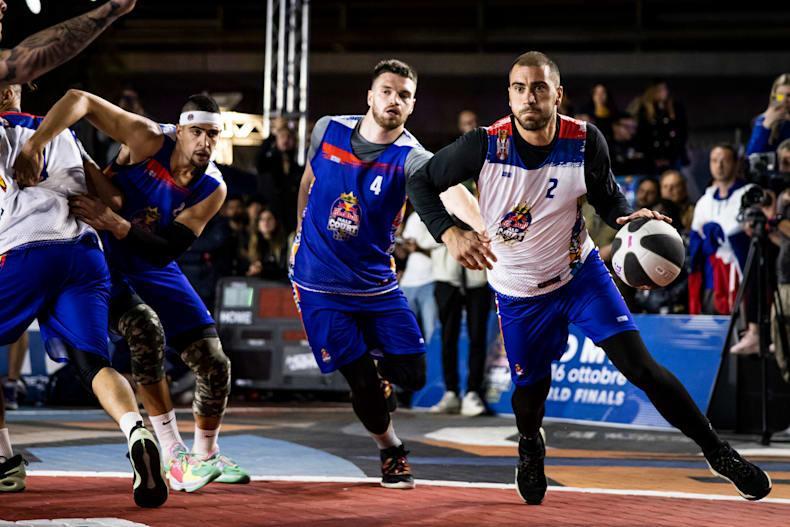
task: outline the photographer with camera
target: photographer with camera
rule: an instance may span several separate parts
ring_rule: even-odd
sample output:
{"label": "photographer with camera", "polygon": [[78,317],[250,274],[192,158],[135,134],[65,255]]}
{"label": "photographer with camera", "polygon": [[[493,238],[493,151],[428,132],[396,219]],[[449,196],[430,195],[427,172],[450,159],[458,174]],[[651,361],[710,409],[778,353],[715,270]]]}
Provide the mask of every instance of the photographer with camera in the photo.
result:
{"label": "photographer with camera", "polygon": [[765,112],[756,118],[749,143],[746,150],[748,156],[758,153],[774,152],[779,144],[790,136],[790,73],[784,73],[776,78],[772,86],[768,107]]}
{"label": "photographer with camera", "polygon": [[[786,333],[790,333],[790,318],[787,311],[790,307],[790,187],[786,186],[777,199],[777,220],[776,231],[779,244],[779,255],[777,259],[777,285],[784,316],[781,320],[775,308],[772,314],[772,338],[777,361],[784,380],[790,383],[790,350],[783,347],[779,335],[779,325],[784,324]],[[786,177],[790,177],[790,139],[785,139],[779,146],[777,150],[777,164],[779,173]]]}
{"label": "photographer with camera", "polygon": [[749,244],[749,237],[744,233],[742,224],[737,219],[742,197],[752,185],[737,177],[738,157],[735,148],[728,144],[718,144],[710,151],[710,168],[712,182],[696,205],[689,235],[689,314],[727,314],[731,312],[742,275],[742,271]]}

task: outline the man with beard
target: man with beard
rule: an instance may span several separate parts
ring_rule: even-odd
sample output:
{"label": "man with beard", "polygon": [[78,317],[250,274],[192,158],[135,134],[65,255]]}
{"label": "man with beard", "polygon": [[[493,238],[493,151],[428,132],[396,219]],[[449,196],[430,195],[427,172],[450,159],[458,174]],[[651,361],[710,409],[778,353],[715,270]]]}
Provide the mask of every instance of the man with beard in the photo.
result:
{"label": "man with beard", "polygon": [[[585,196],[598,213],[613,229],[638,218],[665,220],[665,216],[645,208],[633,213],[615,183],[603,134],[592,125],[556,113],[563,94],[558,66],[541,52],[529,52],[520,56],[510,68],[508,88],[511,114],[488,127],[471,131],[440,151],[409,180],[409,194],[417,210],[436,240],[444,241],[452,255],[469,268],[490,267],[489,281],[496,294],[501,329],[515,387],[512,403],[520,435],[516,483],[519,496],[529,504],[541,504],[548,486],[544,470],[545,446],[541,425],[551,381],[551,366],[566,350],[569,323],[573,323],[605,351],[611,361],[635,385],[644,391],[664,418],[699,445],[712,471],[733,483],[743,497],[753,500],[764,498],[772,489],[768,475],[745,459],[719,438],[679,381],[650,356],[625,304],[586,231],[581,209]],[[477,179],[485,233],[462,232],[455,227],[438,197],[443,189],[470,178]]]}
{"label": "man with beard", "polygon": [[[205,95],[192,95],[183,106],[177,126],[156,124],[148,118],[126,111],[95,95],[72,89],[52,108],[26,145],[17,167],[18,172],[35,180],[41,172],[42,149],[53,137],[82,118],[123,145],[118,157],[105,174],[91,178],[100,200],[86,194],[70,198],[71,213],[103,233],[113,284],[110,308],[111,325],[126,339],[132,355],[132,372],[162,448],[171,488],[193,492],[210,482],[247,483],[250,477],[237,464],[219,452],[217,437],[227,402],[230,382],[230,363],[223,352],[212,316],[174,261],[192,244],[222,205],[227,191],[220,172],[210,160],[223,124],[217,102]],[[164,370],[165,343],[177,351],[197,377],[193,409],[195,416],[195,442],[191,452],[185,447],[178,430]]]}
{"label": "man with beard", "polygon": [[[353,410],[379,447],[382,466],[382,487],[403,489],[414,488],[414,481],[407,459],[407,451],[393,430],[387,398],[391,390],[390,381],[409,391],[420,389],[425,383],[425,344],[415,317],[398,285],[392,255],[396,232],[403,218],[406,180],[429,159],[430,155],[403,126],[415,107],[416,73],[408,64],[392,59],[380,62],[374,67],[371,87],[367,94],[368,112],[363,116],[328,116],[320,119],[313,130],[307,165],[300,185],[297,222],[298,228],[293,250],[291,278],[297,303],[308,340],[321,371],[326,374],[339,369],[351,388]],[[471,206],[475,200],[462,186],[452,189],[452,199],[464,200]]]}

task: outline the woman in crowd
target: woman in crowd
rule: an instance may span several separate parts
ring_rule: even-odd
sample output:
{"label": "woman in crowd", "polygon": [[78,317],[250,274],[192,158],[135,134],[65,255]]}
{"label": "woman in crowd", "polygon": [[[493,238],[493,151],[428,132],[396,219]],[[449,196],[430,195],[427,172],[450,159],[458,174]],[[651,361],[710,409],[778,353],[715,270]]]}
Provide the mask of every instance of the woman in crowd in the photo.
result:
{"label": "woman in crowd", "polygon": [[288,258],[288,237],[282,225],[269,207],[264,207],[258,215],[254,228],[251,233],[247,249],[248,258],[251,263],[246,273],[247,276],[270,280],[287,282],[288,278],[287,266]]}
{"label": "woman in crowd", "polygon": [[790,137],[790,73],[784,73],[776,78],[772,86],[767,109],[756,118],[746,153],[748,155],[755,153],[775,152],[778,145],[784,140]]}

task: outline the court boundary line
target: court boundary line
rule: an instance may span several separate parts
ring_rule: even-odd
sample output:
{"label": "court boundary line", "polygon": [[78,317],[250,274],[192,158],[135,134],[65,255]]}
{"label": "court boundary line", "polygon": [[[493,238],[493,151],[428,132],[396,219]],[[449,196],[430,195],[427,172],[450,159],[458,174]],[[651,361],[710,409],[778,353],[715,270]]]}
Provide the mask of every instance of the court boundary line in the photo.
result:
{"label": "court boundary line", "polygon": [[[626,496],[632,496],[709,501],[723,501],[748,502],[741,497],[727,495],[631,489],[615,489],[551,486],[547,487],[550,492],[562,492]],[[318,476],[252,476],[252,481],[263,481],[305,483],[340,483],[357,484],[364,483],[379,484],[380,478],[376,477],[340,477]],[[62,470],[31,470],[26,473],[34,477],[74,477],[97,478],[130,478],[131,472],[68,471]],[[441,480],[430,480],[416,479],[417,485],[457,488],[470,488],[504,490],[514,490],[514,484]],[[790,505],[790,498],[765,498],[754,503],[767,503],[785,505]]]}

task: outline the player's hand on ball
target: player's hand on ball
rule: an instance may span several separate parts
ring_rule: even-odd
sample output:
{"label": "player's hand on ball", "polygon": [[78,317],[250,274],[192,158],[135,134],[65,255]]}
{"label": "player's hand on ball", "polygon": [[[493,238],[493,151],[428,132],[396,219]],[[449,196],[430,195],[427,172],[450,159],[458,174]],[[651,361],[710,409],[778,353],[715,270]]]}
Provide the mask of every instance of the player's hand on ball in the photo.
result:
{"label": "player's hand on ball", "polygon": [[671,224],[673,219],[660,213],[643,207],[642,209],[638,210],[627,216],[623,216],[616,219],[616,224],[623,225],[634,220],[641,218],[661,220]]}
{"label": "player's hand on ball", "polygon": [[100,230],[114,231],[118,225],[120,217],[116,214],[105,204],[97,198],[89,195],[77,195],[69,198],[70,212],[79,219],[83,221],[95,229]]}
{"label": "player's hand on ball", "polygon": [[496,258],[490,248],[490,240],[486,234],[463,230],[457,227],[450,227],[442,236],[442,240],[446,245],[450,254],[454,258],[465,267],[472,270],[492,269]]}
{"label": "player's hand on ball", "polygon": [[29,148],[27,143],[21,150],[16,159],[14,165],[14,177],[20,188],[35,186],[40,180],[40,176],[44,166],[44,160],[43,149]]}

